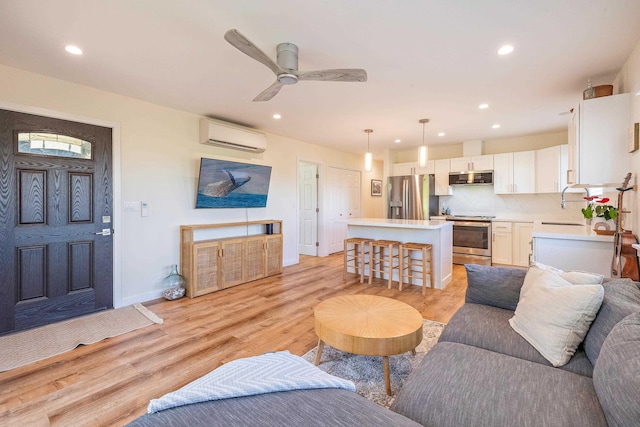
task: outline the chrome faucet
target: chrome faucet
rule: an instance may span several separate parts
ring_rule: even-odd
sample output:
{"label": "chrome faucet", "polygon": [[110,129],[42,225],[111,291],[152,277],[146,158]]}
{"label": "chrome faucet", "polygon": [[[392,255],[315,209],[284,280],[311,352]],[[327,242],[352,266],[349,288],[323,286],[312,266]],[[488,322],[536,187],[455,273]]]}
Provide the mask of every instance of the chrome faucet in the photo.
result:
{"label": "chrome faucet", "polygon": [[[561,207],[562,209],[566,209],[566,202],[568,201],[565,201],[565,193],[569,186],[567,186],[562,190],[561,197]],[[588,188],[584,187],[576,187],[578,188],[582,188],[586,191],[587,197],[590,197],[590,193]],[[579,202],[576,200],[574,201],[569,201],[572,202]]]}

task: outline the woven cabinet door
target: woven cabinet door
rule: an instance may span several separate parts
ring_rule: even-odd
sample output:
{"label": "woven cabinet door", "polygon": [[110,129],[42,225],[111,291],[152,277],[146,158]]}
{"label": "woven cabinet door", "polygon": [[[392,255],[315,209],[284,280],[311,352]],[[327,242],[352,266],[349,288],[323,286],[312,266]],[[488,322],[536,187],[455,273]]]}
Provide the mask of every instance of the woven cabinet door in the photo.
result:
{"label": "woven cabinet door", "polygon": [[245,265],[245,281],[250,281],[259,279],[265,277],[265,258],[264,254],[265,250],[265,237],[261,235],[255,237],[246,239],[245,255],[244,259]]}
{"label": "woven cabinet door", "polygon": [[221,288],[223,289],[237,285],[244,282],[243,263],[245,248],[245,239],[231,239],[221,241],[221,249],[220,266],[221,276],[220,274]]}
{"label": "woven cabinet door", "polygon": [[[193,245],[195,267],[193,271],[193,283],[187,283],[189,294],[191,298],[222,289],[220,285],[219,271],[219,253],[220,243],[217,241],[209,241],[207,242],[199,242]],[[188,282],[192,278],[187,278]]]}
{"label": "woven cabinet door", "polygon": [[280,235],[276,235],[265,237],[266,242],[265,259],[265,263],[266,267],[265,276],[271,276],[282,272],[283,256],[283,239],[281,233]]}

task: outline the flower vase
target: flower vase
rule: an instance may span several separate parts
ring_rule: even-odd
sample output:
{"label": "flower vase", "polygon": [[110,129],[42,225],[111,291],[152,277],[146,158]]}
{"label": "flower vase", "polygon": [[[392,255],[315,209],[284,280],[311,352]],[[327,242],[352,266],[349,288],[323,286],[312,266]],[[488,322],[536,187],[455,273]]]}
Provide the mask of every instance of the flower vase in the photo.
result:
{"label": "flower vase", "polygon": [[586,234],[591,234],[592,232],[592,220],[591,218],[587,218],[586,220],[585,218],[585,230]]}
{"label": "flower vase", "polygon": [[592,229],[600,231],[603,234],[613,234],[616,229],[616,224],[614,219],[606,220],[602,217],[596,217],[592,222]]}
{"label": "flower vase", "polygon": [[177,265],[173,264],[175,265],[171,265],[170,273],[167,277],[163,279],[163,297],[168,300],[175,300],[180,298],[184,296],[186,291],[185,286],[186,281],[185,281],[184,277],[179,274],[177,270]]}

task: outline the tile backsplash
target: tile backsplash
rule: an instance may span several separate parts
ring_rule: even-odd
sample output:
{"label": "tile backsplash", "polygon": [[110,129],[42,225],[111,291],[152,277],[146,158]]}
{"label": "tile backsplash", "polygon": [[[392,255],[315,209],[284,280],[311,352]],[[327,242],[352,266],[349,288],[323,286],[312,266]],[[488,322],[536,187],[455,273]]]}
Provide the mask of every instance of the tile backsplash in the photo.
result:
{"label": "tile backsplash", "polygon": [[561,208],[561,193],[541,194],[522,194],[496,195],[492,186],[458,186],[454,187],[452,196],[440,196],[439,200],[441,213],[446,207],[453,215],[494,215],[498,218],[512,219],[548,219],[583,220],[581,210],[585,205],[583,198],[586,194],[585,192],[565,193],[565,201],[577,201],[576,203],[568,202],[565,209]]}

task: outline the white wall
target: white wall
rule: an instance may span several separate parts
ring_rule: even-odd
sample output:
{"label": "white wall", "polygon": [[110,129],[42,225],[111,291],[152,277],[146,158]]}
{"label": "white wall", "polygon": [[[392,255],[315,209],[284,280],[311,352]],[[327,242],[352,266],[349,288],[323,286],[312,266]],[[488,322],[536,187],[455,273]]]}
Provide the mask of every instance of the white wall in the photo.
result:
{"label": "white wall", "polygon": [[[640,40],[613,83],[616,93],[631,93],[631,117],[630,128],[635,123],[640,123]],[[633,230],[636,235],[640,235],[640,197],[638,197],[637,192],[631,191],[625,193],[625,205],[631,210],[631,214],[624,218],[624,228]],[[637,184],[640,171],[640,150],[631,154],[632,158],[631,163],[631,171],[634,175]]]}
{"label": "white wall", "polygon": [[[320,164],[321,186],[327,165],[356,170],[363,170],[362,157],[275,135],[268,135],[268,149],[264,154],[255,155],[198,144],[198,126],[199,116],[126,97],[0,65],[0,102],[5,106],[13,104],[87,118],[120,124],[120,157],[113,160],[120,171],[120,187],[115,187],[116,202],[149,202],[149,217],[141,217],[139,212],[122,212],[122,205],[114,207],[114,223],[116,243],[118,248],[114,281],[117,306],[148,300],[160,296],[161,281],[168,273],[170,264],[179,264],[179,225],[185,224],[215,223],[264,219],[282,219],[284,223],[284,264],[298,263],[297,190],[297,160],[309,160]],[[260,209],[194,209],[199,160],[202,156],[263,164],[273,166],[267,207]],[[373,173],[362,173],[362,216],[381,216],[380,200],[370,200],[369,189],[371,178],[381,179],[381,165],[377,163]]]}
{"label": "white wall", "polygon": [[[482,154],[495,154],[509,152],[515,152],[540,149],[569,143],[568,142],[568,129],[558,131],[514,137],[491,139],[484,140],[482,147]],[[461,157],[463,156],[463,143],[449,145],[429,145],[428,152],[429,160]],[[417,147],[404,150],[393,150],[391,157],[394,162],[406,162],[417,161]]]}

